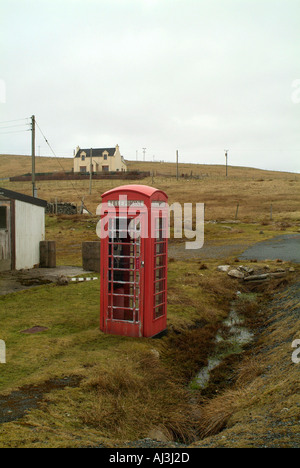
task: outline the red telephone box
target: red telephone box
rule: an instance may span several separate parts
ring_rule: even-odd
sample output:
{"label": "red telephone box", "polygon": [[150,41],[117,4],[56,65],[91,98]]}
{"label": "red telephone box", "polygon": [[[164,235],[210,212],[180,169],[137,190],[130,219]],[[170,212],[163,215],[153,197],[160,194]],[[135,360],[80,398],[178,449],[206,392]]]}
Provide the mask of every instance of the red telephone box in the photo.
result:
{"label": "red telephone box", "polygon": [[163,192],[154,188],[142,185],[130,185],[118,187],[102,194],[101,225],[101,296],[100,329],[106,333],[136,337],[152,337],[166,330],[167,324],[167,254],[168,214],[167,195]]}

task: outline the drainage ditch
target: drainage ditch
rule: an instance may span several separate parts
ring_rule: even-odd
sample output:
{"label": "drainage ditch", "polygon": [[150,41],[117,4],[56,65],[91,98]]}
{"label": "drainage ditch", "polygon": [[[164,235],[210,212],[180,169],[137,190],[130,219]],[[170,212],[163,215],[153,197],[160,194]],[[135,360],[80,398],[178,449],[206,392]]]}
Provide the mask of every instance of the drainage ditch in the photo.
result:
{"label": "drainage ditch", "polygon": [[[242,354],[245,346],[250,344],[254,338],[254,334],[245,326],[246,319],[239,311],[239,300],[249,300],[249,295],[238,293],[238,300],[231,303],[231,309],[228,317],[223,322],[221,327],[214,340],[215,348],[213,353],[209,356],[207,365],[200,370],[190,383],[190,387],[193,389],[205,390],[209,384],[212,371],[222,364],[230,356]],[[251,299],[254,297],[251,294]]]}

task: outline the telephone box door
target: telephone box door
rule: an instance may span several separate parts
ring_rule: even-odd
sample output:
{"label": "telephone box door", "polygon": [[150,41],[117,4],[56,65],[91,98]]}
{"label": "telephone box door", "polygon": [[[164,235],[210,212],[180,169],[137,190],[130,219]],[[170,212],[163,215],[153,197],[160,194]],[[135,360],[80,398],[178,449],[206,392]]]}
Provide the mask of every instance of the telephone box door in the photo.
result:
{"label": "telephone box door", "polygon": [[106,252],[101,251],[105,258],[104,265],[104,271],[108,271],[104,278],[102,297],[102,308],[101,329],[107,333],[139,337],[143,336],[143,315],[144,309],[143,305],[144,297],[144,239],[141,234],[143,227],[143,219],[141,216],[137,217],[120,216],[118,217],[110,217],[108,220],[108,235],[103,243],[103,246]]}

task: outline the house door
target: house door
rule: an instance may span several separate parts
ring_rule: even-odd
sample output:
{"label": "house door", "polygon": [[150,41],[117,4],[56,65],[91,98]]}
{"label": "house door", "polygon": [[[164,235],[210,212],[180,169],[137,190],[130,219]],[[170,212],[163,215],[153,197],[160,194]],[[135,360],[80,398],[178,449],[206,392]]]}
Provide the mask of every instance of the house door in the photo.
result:
{"label": "house door", "polygon": [[139,337],[143,335],[143,304],[144,264],[143,241],[141,237],[141,220],[136,218],[123,218],[119,217],[109,219],[109,234],[107,246],[108,250],[107,281],[107,293],[105,328],[108,333]]}
{"label": "house door", "polygon": [[11,220],[10,213],[10,202],[0,201],[0,271],[7,271],[11,269],[11,225],[10,218]]}

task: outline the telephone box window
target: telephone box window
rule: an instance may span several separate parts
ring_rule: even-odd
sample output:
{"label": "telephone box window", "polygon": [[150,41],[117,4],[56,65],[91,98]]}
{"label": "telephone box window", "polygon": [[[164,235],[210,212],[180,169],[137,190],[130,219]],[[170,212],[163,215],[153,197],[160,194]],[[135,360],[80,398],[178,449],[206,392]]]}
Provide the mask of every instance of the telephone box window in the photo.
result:
{"label": "telephone box window", "polygon": [[161,217],[155,219],[155,252],[154,275],[154,319],[161,317],[166,313],[166,296],[165,298],[166,290],[166,275],[167,277],[166,268],[167,263],[166,250],[167,252],[166,243],[167,242],[166,235],[166,219]]}
{"label": "telephone box window", "polygon": [[124,321],[135,322],[139,322],[139,295],[140,293],[139,274],[137,267],[140,257],[140,241],[138,236],[140,225],[136,220],[128,218],[109,219],[109,266],[108,270],[109,288],[108,314],[111,319]]}

